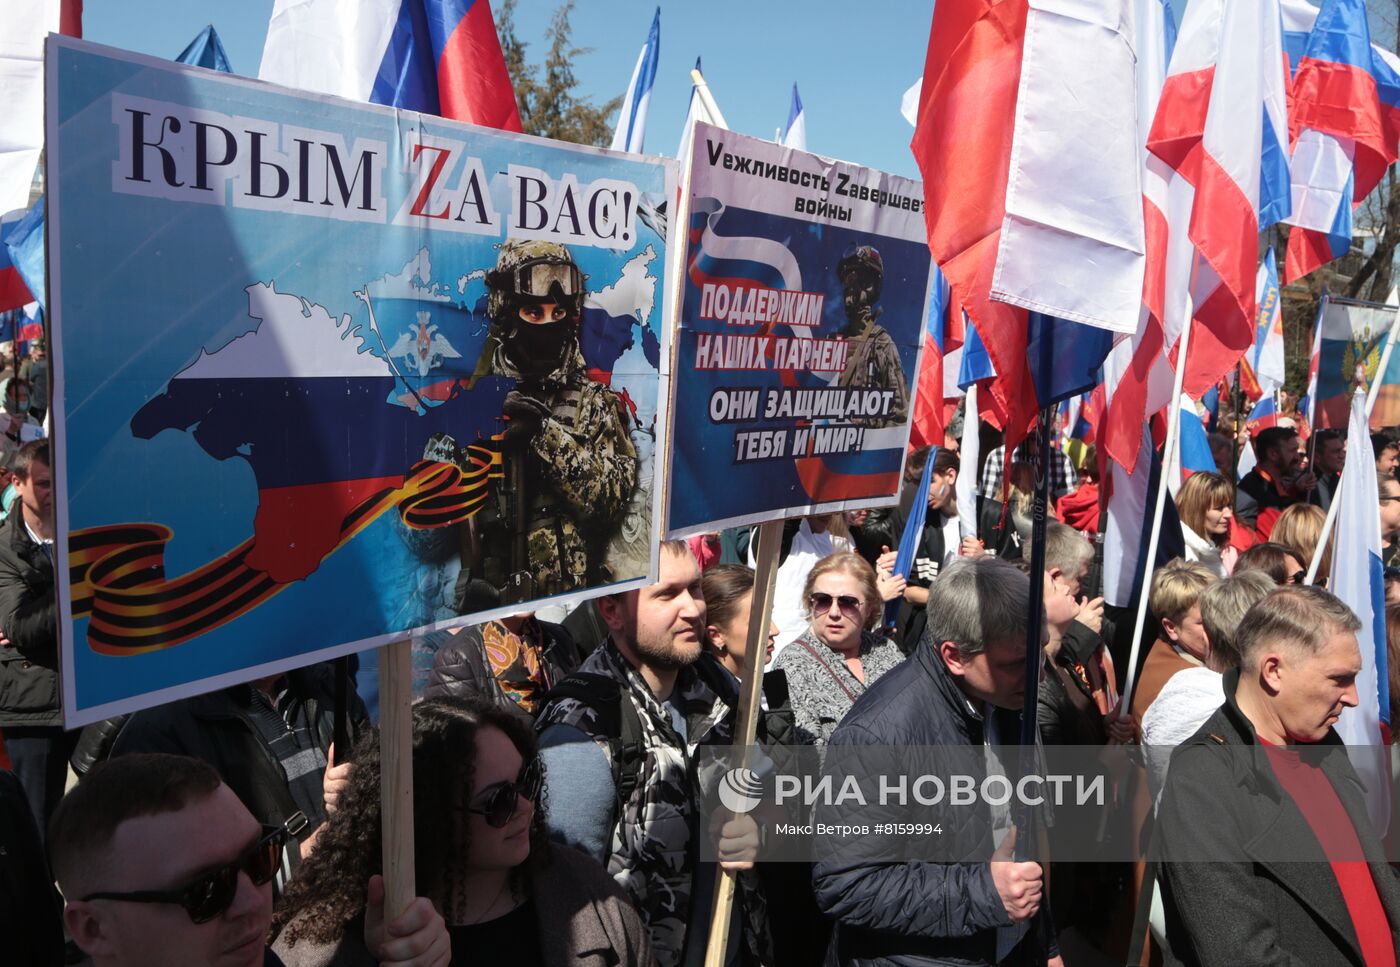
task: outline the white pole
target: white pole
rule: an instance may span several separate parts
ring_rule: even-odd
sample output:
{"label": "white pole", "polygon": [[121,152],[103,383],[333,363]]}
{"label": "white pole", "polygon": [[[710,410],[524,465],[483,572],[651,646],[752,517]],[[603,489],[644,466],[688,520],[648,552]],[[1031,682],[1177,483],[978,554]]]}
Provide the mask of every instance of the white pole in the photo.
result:
{"label": "white pole", "polygon": [[700,99],[705,109],[709,114],[711,123],[728,130],[728,126],[713,97],[703,76],[698,69],[692,69],[691,74],[697,95]]}
{"label": "white pole", "polygon": [[[1377,399],[1400,329],[1400,309],[1398,308],[1377,368],[1376,375],[1368,389],[1365,407],[1368,422]],[[1340,505],[1340,500],[1332,499],[1321,535],[1308,568],[1304,584],[1313,585],[1320,563],[1334,528]],[[1316,410],[1316,403],[1310,403],[1310,408]],[[1340,493],[1340,476],[1336,492]],[[1349,468],[1344,466],[1342,474]]]}
{"label": "white pole", "polygon": [[1162,470],[1158,484],[1152,525],[1144,558],[1141,563],[1143,578],[1141,583],[1131,651],[1120,707],[1125,712],[1130,709],[1137,675],[1137,669],[1147,611],[1153,564],[1156,557],[1165,503],[1169,488],[1166,477],[1169,469],[1174,463],[1173,456],[1179,444],[1180,402],[1183,392],[1189,337],[1192,324],[1189,317],[1179,339],[1177,361],[1170,404],[1168,410],[1167,433],[1161,462]]}

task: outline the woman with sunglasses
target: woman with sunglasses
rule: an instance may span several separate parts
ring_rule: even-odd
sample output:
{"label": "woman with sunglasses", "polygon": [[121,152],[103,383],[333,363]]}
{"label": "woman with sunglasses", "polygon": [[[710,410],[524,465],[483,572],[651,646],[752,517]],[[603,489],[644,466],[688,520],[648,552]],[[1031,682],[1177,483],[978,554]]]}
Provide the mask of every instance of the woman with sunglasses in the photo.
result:
{"label": "woman with sunglasses", "polygon": [[[442,699],[415,704],[413,749],[415,858],[418,893],[429,898],[444,916],[452,943],[452,965],[531,967],[652,964],[647,931],[620,889],[597,863],[575,850],[546,842],[542,771],[534,732],[525,717],[479,700]],[[379,751],[377,736],[369,736],[357,749],[351,784],[323,832],[318,847],[298,871],[273,919],[274,948],[288,967],[356,967],[375,964],[360,939],[368,876],[381,870]]]}
{"label": "woman with sunglasses", "polygon": [[798,739],[803,743],[824,746],[844,715],[870,684],[904,659],[894,642],[873,631],[884,605],[877,589],[875,570],[863,558],[852,552],[837,552],[817,562],[808,575],[803,595],[810,624],[806,632],[778,655],[773,666],[786,674]]}

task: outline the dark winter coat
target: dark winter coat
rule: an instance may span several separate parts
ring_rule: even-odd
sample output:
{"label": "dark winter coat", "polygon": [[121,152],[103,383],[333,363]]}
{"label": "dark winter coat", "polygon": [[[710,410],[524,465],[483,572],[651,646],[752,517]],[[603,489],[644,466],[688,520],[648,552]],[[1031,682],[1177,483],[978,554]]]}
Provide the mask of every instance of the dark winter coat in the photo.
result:
{"label": "dark winter coat", "polygon": [[[470,626],[451,636],[450,642],[439,649],[434,657],[425,694],[426,699],[485,697],[499,706],[514,710],[517,706],[500,687],[492,672],[484,649],[481,626]],[[581,658],[572,636],[562,625],[536,620],[542,646],[540,652],[546,678],[544,691],[578,668]]]}
{"label": "dark winter coat", "polygon": [[35,821],[17,778],[10,772],[0,769],[0,936],[4,962],[42,967],[55,967],[64,963],[62,901],[53,885]]}
{"label": "dark winter coat", "polygon": [[[992,880],[988,862],[866,862],[828,856],[818,859],[813,876],[819,907],[836,921],[836,960],[844,967],[911,967],[936,964],[989,965],[996,963],[997,928],[1012,923]],[[979,747],[984,743],[984,719],[974,711],[940,660],[928,647],[919,647],[907,661],[888,672],[862,695],[834,733],[827,754],[828,767],[841,758],[842,747],[858,748]],[[989,816],[971,808],[942,812],[940,844],[953,843],[960,856],[990,856],[993,849]],[[1019,733],[1019,713],[997,710],[997,734],[1013,740]],[[1001,963],[1021,963],[1031,956],[1032,931]],[[885,818],[869,807],[862,807],[860,822],[877,822]],[[819,803],[815,821],[841,821]]]}
{"label": "dark winter coat", "polygon": [[[1163,858],[1158,875],[1166,917],[1169,963],[1187,965],[1288,964],[1292,965],[1363,964],[1359,943],[1333,870],[1303,814],[1279,785],[1259,744],[1254,728],[1236,704],[1237,670],[1225,673],[1226,703],[1174,753],[1157,816],[1157,846]],[[1393,941],[1400,950],[1400,885],[1367,815],[1363,787],[1335,730],[1312,749],[1354,826],[1388,920]]]}
{"label": "dark winter coat", "polygon": [[0,629],[12,644],[0,647],[0,727],[61,725],[62,721],[59,698],[58,654],[53,564],[46,550],[29,537],[22,509],[17,507],[0,530]]}
{"label": "dark winter coat", "polygon": [[[136,712],[127,721],[112,746],[112,756],[157,752],[191,756],[211,765],[261,824],[281,824],[298,811],[283,771],[248,713],[251,685],[240,685]],[[332,666],[322,663],[288,673],[288,689],[292,702],[303,706],[321,750],[329,749],[334,733],[334,683]],[[357,738],[369,722],[363,702],[352,692],[350,717],[352,738]],[[313,832],[314,823],[306,827],[303,838]],[[292,715],[301,714],[294,704]]]}

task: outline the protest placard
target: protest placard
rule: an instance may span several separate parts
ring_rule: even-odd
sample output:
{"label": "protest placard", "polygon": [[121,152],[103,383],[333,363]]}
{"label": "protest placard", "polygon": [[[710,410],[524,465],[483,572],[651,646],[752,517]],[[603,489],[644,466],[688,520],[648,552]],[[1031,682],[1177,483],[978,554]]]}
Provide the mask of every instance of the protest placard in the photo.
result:
{"label": "protest placard", "polygon": [[930,281],[930,258],[925,242],[921,187],[913,181],[775,145],[702,123],[695,127],[689,184],[688,231],[674,367],[676,430],[671,451],[667,536],[682,536],[779,517],[893,503],[905,454]]}
{"label": "protest placard", "polygon": [[48,50],[47,185],[53,339],[57,556],[71,571],[59,585],[65,721],[71,726],[458,623],[646,582],[656,541],[653,456],[667,398],[662,379],[666,282],[666,202],[676,194],[676,163],[501,133],[404,111],[311,95],[56,37]]}

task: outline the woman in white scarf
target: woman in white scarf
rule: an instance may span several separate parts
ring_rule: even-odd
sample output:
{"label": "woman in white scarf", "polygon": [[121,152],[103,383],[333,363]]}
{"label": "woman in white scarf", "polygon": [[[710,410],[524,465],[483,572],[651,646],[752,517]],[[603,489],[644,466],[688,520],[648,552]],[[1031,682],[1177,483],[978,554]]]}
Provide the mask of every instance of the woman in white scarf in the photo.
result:
{"label": "woman in white scarf", "polygon": [[1185,560],[1199,562],[1223,579],[1231,574],[1239,553],[1230,541],[1233,524],[1234,486],[1223,476],[1210,472],[1195,472],[1183,483],[1176,497],[1176,502],[1186,548]]}

